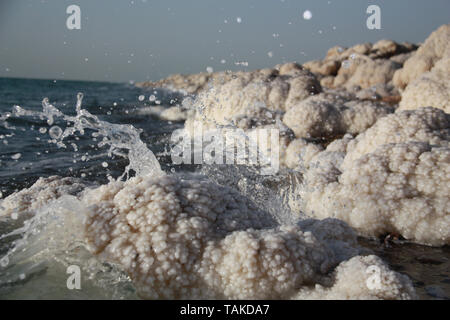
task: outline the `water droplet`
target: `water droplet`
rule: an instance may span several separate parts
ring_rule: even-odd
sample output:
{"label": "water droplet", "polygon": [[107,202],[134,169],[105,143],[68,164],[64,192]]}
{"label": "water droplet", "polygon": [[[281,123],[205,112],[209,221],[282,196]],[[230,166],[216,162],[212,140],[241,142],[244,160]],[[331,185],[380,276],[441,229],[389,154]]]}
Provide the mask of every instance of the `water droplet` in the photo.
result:
{"label": "water droplet", "polygon": [[14,160],[17,160],[21,158],[22,154],[21,156],[21,153],[17,153],[13,155],[10,157]]}
{"label": "water droplet", "polygon": [[108,167],[108,163],[107,162],[103,162],[102,165],[105,169],[106,168]]}
{"label": "water droplet", "polygon": [[62,134],[62,129],[58,126],[54,126],[49,129],[49,134],[51,138],[56,140],[60,138]]}
{"label": "water droplet", "polygon": [[305,12],[304,10],[303,17],[305,20],[310,20],[312,17],[312,12],[308,10],[306,10]]}
{"label": "water droplet", "polygon": [[206,71],[209,73],[211,73],[215,70],[210,66],[209,65],[206,69]]}
{"label": "water droplet", "polygon": [[242,22],[242,18],[241,17],[237,17],[236,19],[237,23],[241,23]]}
{"label": "water droplet", "polygon": [[139,101],[143,101],[145,98],[145,96],[144,95],[140,95],[138,98]]}
{"label": "water droplet", "polygon": [[45,134],[47,132],[47,128],[41,127],[39,130],[39,131],[41,134]]}

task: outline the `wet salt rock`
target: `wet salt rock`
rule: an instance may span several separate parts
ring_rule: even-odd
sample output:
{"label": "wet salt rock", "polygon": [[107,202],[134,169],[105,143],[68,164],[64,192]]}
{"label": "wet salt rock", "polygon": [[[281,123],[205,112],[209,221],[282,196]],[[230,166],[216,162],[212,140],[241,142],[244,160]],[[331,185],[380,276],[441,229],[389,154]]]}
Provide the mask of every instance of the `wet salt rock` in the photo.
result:
{"label": "wet salt rock", "polygon": [[315,138],[328,139],[342,135],[346,133],[356,134],[364,131],[375,123],[379,119],[394,111],[392,108],[369,101],[363,101],[349,98],[344,95],[324,92],[308,98],[291,107],[283,116],[283,123],[293,130],[297,138]]}
{"label": "wet salt rock", "polygon": [[356,56],[351,61],[345,60],[343,63],[343,68],[340,68],[334,80],[333,86],[337,87],[341,86],[346,87],[356,85],[358,85],[363,88],[368,88],[376,85],[388,83],[392,78],[396,70],[401,69],[401,65],[387,59],[374,60],[365,56]]}
{"label": "wet salt rock", "polygon": [[21,153],[17,153],[13,155],[12,154],[11,159],[16,160],[20,159],[22,155]]}
{"label": "wet salt rock", "polygon": [[[402,299],[415,298],[414,288],[408,278],[392,271],[379,258],[358,256],[361,252],[356,240],[356,236],[346,224],[334,219],[279,226],[270,215],[258,209],[246,197],[227,187],[220,186],[209,181],[194,178],[187,180],[168,175],[157,177],[134,177],[125,182],[113,181],[96,189],[88,190],[81,201],[88,207],[84,232],[90,251],[103,259],[119,264],[132,279],[140,297],[150,299],[280,299],[305,298],[304,290],[310,291],[310,296],[325,297],[330,290],[333,295],[353,299],[361,297],[376,299]],[[369,265],[377,265],[382,276],[379,289],[372,293],[366,284],[369,276],[365,271]]]}
{"label": "wet salt rock", "polygon": [[108,163],[106,162],[102,162],[102,166],[105,168],[109,167],[108,166]]}
{"label": "wet salt rock", "polygon": [[304,176],[304,187],[300,192],[303,208],[302,212],[319,219],[333,217],[347,222],[362,236],[376,237],[388,233],[398,233],[408,240],[422,244],[439,246],[450,244],[450,130],[450,116],[439,109],[429,107],[412,110],[399,111],[381,118],[371,127],[354,139],[344,141],[338,150],[333,150],[338,140],[329,145],[326,150],[317,154],[310,162]]}
{"label": "wet salt rock", "polygon": [[413,56],[414,52],[407,52],[409,53],[404,53],[396,55],[391,57],[390,60],[400,64],[403,65],[407,60]]}
{"label": "wet salt rock", "polygon": [[138,98],[139,101],[144,101],[145,97],[144,95],[140,95]]}
{"label": "wet salt rock", "polygon": [[394,76],[393,81],[398,88],[403,89],[410,83],[424,73],[430,71],[438,61],[445,56],[448,57],[450,49],[450,24],[448,24],[440,27],[431,34],[412,57],[406,61],[402,69],[397,71]]}
{"label": "wet salt rock", "polygon": [[416,50],[417,46],[407,43],[398,43],[388,40],[381,40],[373,45],[370,43],[358,44],[348,49],[337,46],[329,49],[324,60],[306,62],[304,66],[314,73],[318,75],[322,85],[329,88],[342,88],[346,89],[351,86],[358,85],[364,89],[375,85],[390,84],[396,71],[402,67],[404,61]]}
{"label": "wet salt rock", "polygon": [[39,131],[41,134],[45,134],[47,132],[47,128],[41,127],[39,130]]}
{"label": "wet salt rock", "polygon": [[326,60],[322,61],[318,60],[313,60],[315,61],[310,61],[302,65],[304,66],[304,67],[314,73],[319,74],[326,76],[330,76],[331,75],[336,76],[337,73],[341,65],[342,64],[338,61],[334,60]]}
{"label": "wet salt rock", "polygon": [[334,284],[329,287],[320,285],[316,285],[314,289],[306,288],[302,288],[296,298],[301,299],[343,300],[354,299],[357,297],[362,300],[369,300],[380,299],[393,300],[404,299],[408,300],[417,298],[413,285],[407,276],[403,275],[391,270],[387,264],[378,257],[373,255],[366,256],[357,256],[341,263],[335,270],[333,275],[335,280]]}
{"label": "wet salt rock", "polygon": [[10,215],[17,212],[20,215],[29,213],[39,209],[51,201],[57,199],[62,196],[67,194],[72,195],[78,195],[85,187],[85,185],[81,184],[79,180],[74,178],[62,178],[55,176],[47,178],[40,178],[29,188],[14,193],[2,200],[2,208],[0,208],[0,217]]}
{"label": "wet salt rock", "polygon": [[450,44],[443,58],[439,60],[429,72],[425,72],[416,79],[409,83],[402,94],[402,99],[399,106],[399,110],[410,110],[422,107],[430,106],[444,110],[446,113],[450,113]]}
{"label": "wet salt rock", "polygon": [[54,126],[50,128],[49,131],[48,131],[51,138],[57,140],[61,137],[63,132],[62,129],[58,126]]}
{"label": "wet salt rock", "polygon": [[238,126],[244,129],[249,129],[254,125],[262,125],[273,124],[275,117],[271,119],[266,118],[266,112],[272,110],[281,114],[297,102],[321,91],[321,87],[314,75],[297,64],[293,63],[278,65],[275,69],[264,69],[248,72],[236,72],[234,77],[216,80],[211,82],[211,89],[198,95],[196,104],[203,107],[197,111],[188,118],[185,127],[189,130],[193,129],[194,122],[199,121],[209,127],[219,125],[224,125],[241,122],[243,126]]}

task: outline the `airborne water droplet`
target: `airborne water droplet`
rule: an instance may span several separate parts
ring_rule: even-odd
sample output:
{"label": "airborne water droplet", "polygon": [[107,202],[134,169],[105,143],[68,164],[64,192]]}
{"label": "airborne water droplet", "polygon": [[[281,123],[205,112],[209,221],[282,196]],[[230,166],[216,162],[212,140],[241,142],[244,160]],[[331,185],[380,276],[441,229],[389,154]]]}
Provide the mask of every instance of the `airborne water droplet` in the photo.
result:
{"label": "airborne water droplet", "polygon": [[308,10],[306,10],[305,12],[304,10],[303,17],[305,20],[310,20],[312,17],[312,12]]}
{"label": "airborne water droplet", "polygon": [[58,126],[54,126],[49,129],[49,134],[51,138],[56,140],[60,138],[62,134],[62,129]]}

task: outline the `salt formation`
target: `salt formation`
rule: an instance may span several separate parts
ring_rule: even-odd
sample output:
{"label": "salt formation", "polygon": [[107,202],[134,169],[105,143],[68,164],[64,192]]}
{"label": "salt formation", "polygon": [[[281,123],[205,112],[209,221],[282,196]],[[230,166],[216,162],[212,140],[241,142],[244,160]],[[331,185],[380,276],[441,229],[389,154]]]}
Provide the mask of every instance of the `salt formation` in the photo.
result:
{"label": "salt formation", "polygon": [[[193,121],[200,120],[212,126],[234,124],[241,128],[250,129],[253,122],[260,125],[273,123],[276,116],[307,97],[321,91],[320,85],[312,74],[295,64],[282,65],[275,69],[264,69],[251,72],[238,72],[231,80],[219,83],[213,82],[211,89],[200,94],[196,103],[200,110],[193,119],[188,119],[186,127]],[[252,119],[251,123],[245,119]]]}
{"label": "salt formation", "polygon": [[[403,110],[410,109],[415,109],[420,107],[431,106],[437,108],[443,109],[445,112],[450,113],[450,45],[447,45],[447,48],[444,57],[438,61],[430,71],[424,73],[416,79],[409,83],[402,95],[402,99],[398,108]],[[447,37],[447,43],[450,43],[450,31]]]}
{"label": "salt formation", "polygon": [[324,60],[317,60],[306,62],[303,66],[319,77],[322,86],[330,88],[343,88],[353,92],[363,91],[358,94],[373,99],[379,99],[388,97],[398,95],[392,83],[392,79],[396,70],[400,69],[405,61],[417,47],[413,44],[405,43],[399,44],[389,40],[381,40],[372,45],[371,43],[359,44],[347,49],[338,46],[330,49],[327,54]]}
{"label": "salt formation", "polygon": [[[362,132],[375,123],[377,119],[391,113],[394,109],[386,105],[371,101],[362,100],[347,92],[340,90],[327,90],[321,93],[322,89],[315,77],[297,64],[291,63],[278,66],[274,69],[267,69],[244,73],[237,77],[226,82],[212,85],[211,90],[199,94],[193,105],[197,108],[190,115],[185,124],[185,129],[192,135],[200,122],[204,129],[212,129],[225,126],[236,127],[249,132],[257,128],[272,128],[280,130],[280,164],[291,167],[295,166],[293,159],[298,153],[300,144],[296,142],[295,147],[289,148],[290,143],[296,138],[315,138],[330,141],[347,133],[356,134]],[[294,149],[295,155],[287,153]]]}
{"label": "salt formation", "polygon": [[433,245],[444,245],[450,243],[450,212],[449,208],[450,182],[450,116],[437,108],[422,108],[412,111],[401,111],[378,120],[375,125],[353,139],[346,138],[341,141],[335,141],[309,161],[305,175],[305,184],[301,194],[305,213],[318,218],[333,217],[345,221],[364,236],[377,236],[389,233],[397,233],[408,239],[418,243]]}
{"label": "salt formation", "polygon": [[404,90],[400,104],[399,109],[403,110],[429,106],[442,109],[449,114],[450,110],[450,25],[443,25],[431,34],[425,42],[417,51],[414,55],[405,62],[404,68],[397,71],[394,76],[394,84],[399,88]]}
{"label": "salt formation", "polygon": [[449,54],[448,49],[450,45],[450,24],[446,25],[443,25],[431,34],[412,57],[405,62],[403,69],[396,72],[393,81],[396,86],[402,89],[425,72],[430,71],[437,62]]}
{"label": "salt formation", "polygon": [[78,179],[69,177],[63,178],[56,176],[52,176],[47,178],[39,178],[31,187],[12,194],[4,199],[0,204],[0,217],[10,215],[14,213],[19,214],[31,213],[41,208],[51,201],[59,198],[63,195],[78,195],[86,187]]}
{"label": "salt formation", "polygon": [[[186,132],[193,136],[200,122],[204,131],[225,127],[243,129],[247,134],[256,129],[278,129],[280,138],[279,142],[281,154],[280,163],[284,166],[285,150],[293,138],[293,132],[281,121],[284,112],[302,100],[321,91],[321,87],[314,75],[293,62],[278,66],[274,69],[264,69],[251,72],[237,72],[229,81],[212,82],[210,90],[200,93],[193,104],[195,109],[188,118],[185,124]],[[259,150],[267,156],[270,152],[270,146],[265,150],[260,146]]]}
{"label": "salt formation", "polygon": [[208,82],[213,79],[224,79],[222,80],[230,79],[231,77],[230,73],[226,72],[210,73],[209,72],[196,74],[188,75],[175,74],[168,77],[155,82],[145,82],[137,83],[137,86],[143,88],[166,88],[170,90],[183,92],[186,94],[197,94],[204,90],[208,88]]}
{"label": "salt formation", "polygon": [[[353,299],[362,297],[398,299],[415,297],[410,281],[405,277],[391,271],[380,261],[373,257],[358,257],[342,263],[336,268],[336,275],[330,275],[334,267],[358,252],[355,235],[349,227],[337,220],[307,221],[298,225],[276,226],[270,217],[253,207],[247,199],[230,189],[197,179],[185,180],[172,176],[155,177],[134,177],[126,182],[112,182],[88,193],[84,201],[92,205],[87,209],[86,234],[91,250],[105,259],[119,263],[132,278],[141,296],[145,298],[185,298],[278,299],[299,298],[299,288],[316,293],[317,298],[327,298],[329,289],[334,296]],[[381,285],[374,289],[367,285],[368,273],[359,269],[359,277],[350,279],[347,274],[362,266],[366,268],[371,265],[380,267]],[[310,288],[315,282],[320,289]]]}
{"label": "salt formation", "polygon": [[[352,297],[357,297],[364,300],[385,299],[408,299],[415,297],[414,290],[409,279],[405,276],[392,271],[381,259],[372,255],[370,256],[358,256],[351,259],[340,264],[334,272],[334,277],[335,281],[332,287],[328,288],[318,285],[312,290],[302,289],[296,298],[301,299],[322,299],[339,300],[352,299]],[[372,290],[367,290],[368,285]]]}
{"label": "salt formation", "polygon": [[364,131],[375,123],[377,119],[393,112],[393,109],[387,106],[368,101],[362,101],[355,99],[351,99],[341,95],[329,93],[322,93],[306,99],[293,106],[284,114],[283,121],[295,134],[299,138],[329,138],[334,137],[348,133],[356,134]]}

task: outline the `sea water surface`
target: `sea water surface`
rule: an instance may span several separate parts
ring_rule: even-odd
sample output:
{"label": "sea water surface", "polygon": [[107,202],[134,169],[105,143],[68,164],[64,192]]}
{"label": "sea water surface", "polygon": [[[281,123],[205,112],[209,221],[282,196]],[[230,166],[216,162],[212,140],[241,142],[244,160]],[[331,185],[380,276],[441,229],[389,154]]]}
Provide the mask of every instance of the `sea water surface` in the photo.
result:
{"label": "sea water surface", "polygon": [[[50,118],[35,115],[43,110],[42,101],[46,96],[49,103],[68,116],[76,114],[77,92],[84,93],[83,108],[105,123],[131,125],[140,133],[139,138],[155,155],[163,170],[167,172],[184,171],[198,171],[219,183],[236,187],[238,181],[246,180],[246,195],[250,195],[257,204],[289,215],[278,192],[280,188],[289,188],[295,173],[283,171],[276,177],[262,177],[244,168],[230,167],[225,168],[177,166],[172,165],[169,152],[170,138],[173,131],[183,127],[183,123],[160,120],[150,115],[153,109],[179,104],[184,97],[180,94],[160,89],[154,90],[136,88],[132,83],[112,83],[48,80],[16,79],[0,78],[0,199],[30,186],[38,179],[55,175],[78,178],[86,184],[94,185],[106,183],[110,179],[120,177],[128,164],[128,159],[109,153],[108,147],[99,147],[102,137],[91,131],[83,135],[70,136],[64,140],[64,146],[58,145],[54,138],[59,136],[67,125],[63,117]],[[59,264],[40,266],[33,266],[33,272],[25,277],[19,276],[6,283],[1,281],[4,275],[0,275],[0,299],[31,298],[137,299],[133,285],[129,278],[116,266],[98,262],[80,246],[75,245],[68,255],[55,257],[54,261],[61,260],[83,262],[93,270],[89,277],[83,280],[83,290],[68,290],[65,283],[66,273]],[[435,248],[399,242],[385,244],[379,240],[360,239],[361,245],[371,249],[391,265],[393,269],[408,275],[412,280],[419,296],[424,299],[450,299],[450,247]],[[0,221],[0,257],[11,248],[12,237],[2,239],[1,236],[19,227],[25,221]]]}

